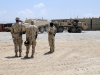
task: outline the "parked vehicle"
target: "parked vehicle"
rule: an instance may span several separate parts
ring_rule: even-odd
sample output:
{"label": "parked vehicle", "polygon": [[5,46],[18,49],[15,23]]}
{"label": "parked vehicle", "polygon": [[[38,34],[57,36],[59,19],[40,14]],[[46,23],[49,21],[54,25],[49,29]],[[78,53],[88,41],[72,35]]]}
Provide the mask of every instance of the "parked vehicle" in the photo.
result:
{"label": "parked vehicle", "polygon": [[74,20],[70,22],[65,21],[63,22],[59,22],[57,21],[53,22],[56,28],[56,31],[59,32],[63,32],[65,27],[66,29],[67,27],[68,32],[71,33],[81,33],[83,29],[84,30],[85,30],[89,27],[88,26],[85,22],[81,22],[78,20]]}
{"label": "parked vehicle", "polygon": [[44,33],[42,32],[47,31],[50,24],[49,23],[47,20],[39,19],[27,19],[26,18],[25,23],[29,23],[30,25],[31,21],[34,21],[35,25],[38,26],[39,30],[39,32]]}

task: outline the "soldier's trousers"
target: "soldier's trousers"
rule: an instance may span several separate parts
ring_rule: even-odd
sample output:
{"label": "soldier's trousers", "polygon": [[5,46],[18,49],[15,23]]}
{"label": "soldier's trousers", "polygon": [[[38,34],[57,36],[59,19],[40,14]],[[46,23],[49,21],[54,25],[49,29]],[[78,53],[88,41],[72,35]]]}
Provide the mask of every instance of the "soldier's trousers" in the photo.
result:
{"label": "soldier's trousers", "polygon": [[49,40],[50,52],[54,52],[55,48],[55,39],[53,38],[49,38]]}
{"label": "soldier's trousers", "polygon": [[34,39],[30,40],[30,45],[28,46],[26,46],[26,56],[28,56],[31,44],[32,46],[32,52],[31,56],[34,56],[35,51],[36,41],[37,40]]}
{"label": "soldier's trousers", "polygon": [[17,37],[13,39],[15,49],[15,53],[17,53],[19,51],[20,54],[22,51],[22,44],[23,42],[22,37]]}

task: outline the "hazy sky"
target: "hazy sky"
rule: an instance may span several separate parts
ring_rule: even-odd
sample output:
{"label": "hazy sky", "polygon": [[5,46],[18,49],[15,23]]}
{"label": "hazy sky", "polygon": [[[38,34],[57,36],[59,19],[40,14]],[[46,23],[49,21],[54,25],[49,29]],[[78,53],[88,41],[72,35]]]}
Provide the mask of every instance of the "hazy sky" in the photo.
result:
{"label": "hazy sky", "polygon": [[100,0],[0,0],[0,22],[13,22],[15,21],[15,17],[20,17],[20,19],[25,20],[27,18],[40,18],[44,17],[43,18],[48,20],[55,19],[59,19],[72,18],[76,18],[78,16],[79,18],[88,17],[99,17],[100,15]]}

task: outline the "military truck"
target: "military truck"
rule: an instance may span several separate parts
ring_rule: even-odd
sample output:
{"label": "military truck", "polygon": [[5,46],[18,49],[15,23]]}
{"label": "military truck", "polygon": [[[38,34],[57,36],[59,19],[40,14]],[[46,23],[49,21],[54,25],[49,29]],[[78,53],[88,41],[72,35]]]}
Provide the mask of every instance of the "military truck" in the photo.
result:
{"label": "military truck", "polygon": [[39,19],[27,19],[26,18],[25,23],[27,23],[31,24],[31,21],[34,21],[35,25],[38,26],[39,30],[40,33],[44,33],[43,32],[48,30],[50,24],[47,20]]}
{"label": "military truck", "polygon": [[78,20],[73,20],[71,21],[67,21],[59,22],[57,21],[53,22],[56,28],[56,31],[59,32],[63,32],[65,28],[67,29],[69,33],[81,33],[83,29],[84,30],[85,30],[89,27],[88,26],[85,22],[81,22]]}
{"label": "military truck", "polygon": [[5,24],[6,26],[5,25],[5,30],[6,32],[10,32],[11,28],[11,27],[13,23],[9,23]]}
{"label": "military truck", "polygon": [[[35,25],[38,26],[39,30],[40,33],[44,33],[43,32],[48,30],[49,26],[49,22],[47,20],[39,19],[26,19],[24,23],[22,24],[25,25],[27,28],[30,24],[31,26],[31,21],[34,21]],[[6,27],[4,28],[8,31],[9,30],[10,32],[11,27]]]}

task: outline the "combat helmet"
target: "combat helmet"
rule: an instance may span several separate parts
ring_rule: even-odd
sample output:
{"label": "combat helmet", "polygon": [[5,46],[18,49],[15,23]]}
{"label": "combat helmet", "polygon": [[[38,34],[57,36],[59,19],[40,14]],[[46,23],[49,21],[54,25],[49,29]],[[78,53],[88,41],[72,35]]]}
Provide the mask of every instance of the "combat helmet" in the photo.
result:
{"label": "combat helmet", "polygon": [[31,20],[31,24],[34,25],[34,20]]}
{"label": "combat helmet", "polygon": [[15,20],[20,20],[20,18],[18,17],[16,17]]}
{"label": "combat helmet", "polygon": [[24,44],[25,46],[29,46],[30,42],[29,44],[29,41],[25,41]]}

